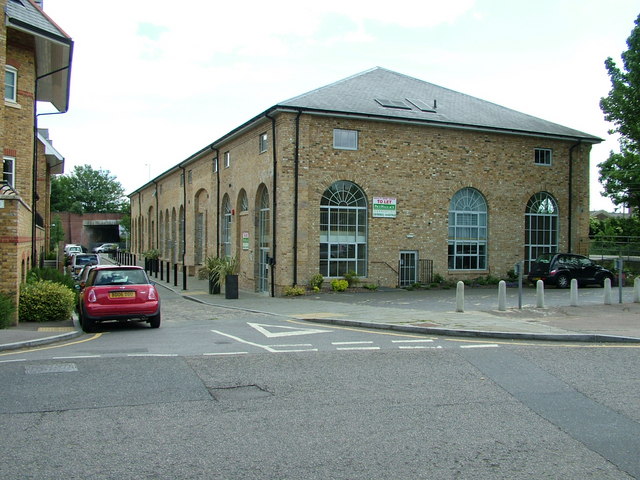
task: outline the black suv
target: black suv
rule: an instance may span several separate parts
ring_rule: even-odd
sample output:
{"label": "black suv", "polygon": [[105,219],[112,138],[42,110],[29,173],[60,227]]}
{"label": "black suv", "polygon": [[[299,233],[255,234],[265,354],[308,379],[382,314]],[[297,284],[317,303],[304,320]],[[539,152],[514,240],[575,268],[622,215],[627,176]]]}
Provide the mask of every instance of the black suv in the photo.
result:
{"label": "black suv", "polygon": [[538,257],[531,267],[528,277],[529,282],[534,283],[538,280],[543,280],[545,284],[556,285],[557,288],[568,288],[573,278],[577,279],[579,285],[585,285],[596,284],[604,287],[605,278],[610,278],[613,283],[614,277],[612,272],[595,263],[585,256],[566,253],[547,253]]}

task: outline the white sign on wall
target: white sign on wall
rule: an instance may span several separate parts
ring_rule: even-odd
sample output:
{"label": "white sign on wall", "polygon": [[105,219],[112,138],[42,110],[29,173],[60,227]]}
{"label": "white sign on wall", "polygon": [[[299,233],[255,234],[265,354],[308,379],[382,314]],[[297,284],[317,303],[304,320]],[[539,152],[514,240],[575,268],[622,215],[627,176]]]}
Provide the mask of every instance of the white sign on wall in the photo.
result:
{"label": "white sign on wall", "polygon": [[373,197],[373,217],[390,218],[396,218],[396,198],[384,197]]}

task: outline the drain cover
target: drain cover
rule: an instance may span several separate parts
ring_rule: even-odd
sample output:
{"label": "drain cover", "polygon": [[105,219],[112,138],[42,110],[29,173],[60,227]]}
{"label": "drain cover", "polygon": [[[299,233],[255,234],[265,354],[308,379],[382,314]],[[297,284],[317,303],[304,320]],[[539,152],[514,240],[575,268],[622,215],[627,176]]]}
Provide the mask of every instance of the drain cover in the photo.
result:
{"label": "drain cover", "polygon": [[222,387],[214,388],[210,388],[209,390],[211,394],[216,400],[220,401],[233,400],[238,401],[251,400],[269,397],[273,395],[269,392],[256,385],[247,385],[245,386]]}

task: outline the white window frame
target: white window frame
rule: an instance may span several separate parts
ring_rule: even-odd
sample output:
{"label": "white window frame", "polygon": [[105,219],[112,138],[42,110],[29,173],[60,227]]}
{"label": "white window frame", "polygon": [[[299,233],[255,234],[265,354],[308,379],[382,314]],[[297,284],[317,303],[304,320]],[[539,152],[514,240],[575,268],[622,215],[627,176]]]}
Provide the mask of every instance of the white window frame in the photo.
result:
{"label": "white window frame", "polygon": [[546,148],[535,148],[534,153],[534,161],[535,165],[548,166],[552,165],[553,159],[553,153],[552,149]]}
{"label": "white window frame", "polygon": [[358,149],[359,137],[358,130],[337,129],[333,129],[333,149],[350,150],[354,151]]}
{"label": "white window frame", "polygon": [[231,232],[232,216],[231,205],[229,196],[225,194],[223,201],[222,212],[221,233],[222,253],[224,257],[231,257]]}
{"label": "white window frame", "polygon": [[[12,187],[15,187],[15,157],[3,156],[3,178],[2,180]],[[11,172],[5,172],[5,164],[10,161],[11,167]],[[7,174],[11,175],[9,180],[5,179]]]}
{"label": "white window frame", "polygon": [[224,166],[225,168],[229,168],[230,166],[230,152],[228,151],[224,153]]}
{"label": "white window frame", "polygon": [[217,173],[218,171],[218,159],[217,157],[213,159],[213,173]]}
{"label": "white window frame", "polygon": [[[17,68],[7,65],[5,68],[5,81],[4,96],[5,100],[13,103],[17,103],[17,93],[18,73]],[[13,74],[14,83],[11,85],[8,83],[9,73]],[[11,95],[7,96],[7,90],[10,86],[10,94]]]}
{"label": "white window frame", "polygon": [[449,212],[448,235],[448,270],[488,270],[488,206],[486,200],[480,191],[470,187],[466,187],[456,192],[450,203]]}
{"label": "white window frame", "polygon": [[334,183],[323,193],[320,206],[320,246],[319,271],[324,277],[338,278],[351,271],[355,271],[358,276],[367,276],[367,258],[368,244],[367,239],[368,217],[368,204],[364,191],[357,185],[348,181],[341,180]]}
{"label": "white window frame", "polygon": [[264,153],[267,151],[268,147],[268,136],[266,132],[259,135],[259,153]]}

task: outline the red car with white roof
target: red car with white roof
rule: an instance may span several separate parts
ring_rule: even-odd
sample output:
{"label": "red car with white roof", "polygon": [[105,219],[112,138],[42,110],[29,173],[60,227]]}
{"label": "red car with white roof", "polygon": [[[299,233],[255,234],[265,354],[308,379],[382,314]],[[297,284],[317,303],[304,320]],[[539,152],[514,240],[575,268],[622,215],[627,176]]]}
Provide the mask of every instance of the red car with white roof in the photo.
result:
{"label": "red car with white roof", "polygon": [[94,332],[97,323],[112,321],[127,322],[131,321],[148,322],[151,328],[158,328],[161,322],[160,299],[157,289],[151,282],[143,268],[135,266],[98,265],[91,270],[81,294],[78,311],[81,325],[86,332]]}

